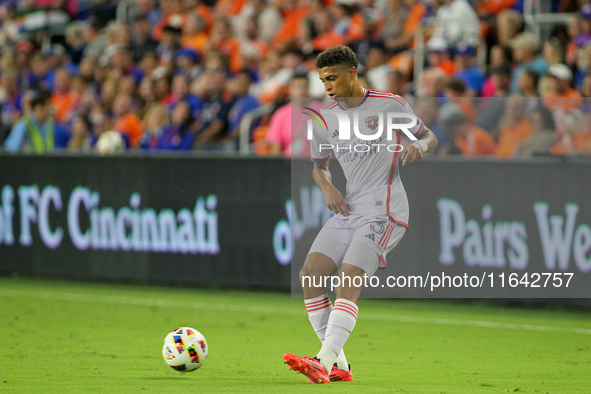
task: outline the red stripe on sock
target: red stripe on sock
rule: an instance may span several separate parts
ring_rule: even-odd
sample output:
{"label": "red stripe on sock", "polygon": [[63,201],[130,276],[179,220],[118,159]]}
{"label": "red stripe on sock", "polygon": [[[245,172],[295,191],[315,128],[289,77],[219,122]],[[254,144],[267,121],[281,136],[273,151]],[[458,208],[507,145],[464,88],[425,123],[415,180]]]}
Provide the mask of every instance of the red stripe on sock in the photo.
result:
{"label": "red stripe on sock", "polygon": [[334,307],[333,310],[333,311],[338,310],[348,313],[354,317],[356,320],[357,318],[357,314],[354,313],[350,310],[338,307]]}
{"label": "red stripe on sock", "polygon": [[329,302],[326,303],[310,307],[306,307],[306,310],[309,312],[331,307],[333,305]]}
{"label": "red stripe on sock", "polygon": [[354,307],[351,305],[346,303],[340,302],[335,302],[335,306],[334,306],[333,310],[339,308],[343,310],[345,310],[352,314],[354,314],[354,317],[357,318],[358,310],[358,308]]}
{"label": "red stripe on sock", "polygon": [[308,313],[313,312],[319,310],[326,309],[331,307],[331,305],[326,305],[324,306],[312,309],[307,309],[307,311]]}
{"label": "red stripe on sock", "polygon": [[306,307],[312,307],[328,302],[326,301],[330,302],[330,299],[328,298],[324,298],[324,299],[317,301],[312,302],[306,301],[305,302]]}

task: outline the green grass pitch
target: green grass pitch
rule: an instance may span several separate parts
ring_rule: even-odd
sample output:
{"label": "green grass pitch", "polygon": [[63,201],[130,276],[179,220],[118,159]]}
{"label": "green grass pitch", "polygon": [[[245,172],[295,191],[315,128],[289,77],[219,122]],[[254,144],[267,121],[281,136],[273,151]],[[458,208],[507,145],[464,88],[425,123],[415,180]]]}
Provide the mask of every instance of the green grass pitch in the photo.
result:
{"label": "green grass pitch", "polygon": [[[278,293],[198,290],[5,279],[0,279],[0,341],[2,352],[0,360],[0,391],[30,393],[104,392],[113,393],[150,392],[274,392],[339,392],[478,393],[532,392],[549,393],[591,392],[591,314],[583,311],[564,311],[416,300],[362,300],[356,328],[345,348],[354,374],[354,381],[319,385],[305,383],[306,378],[291,371],[283,364],[282,353],[287,352],[313,356],[320,345],[308,322],[302,300]],[[209,356],[203,367],[192,373],[179,373],[167,366],[162,359],[161,348],[165,334],[179,326],[191,326],[202,332],[209,342]]]}

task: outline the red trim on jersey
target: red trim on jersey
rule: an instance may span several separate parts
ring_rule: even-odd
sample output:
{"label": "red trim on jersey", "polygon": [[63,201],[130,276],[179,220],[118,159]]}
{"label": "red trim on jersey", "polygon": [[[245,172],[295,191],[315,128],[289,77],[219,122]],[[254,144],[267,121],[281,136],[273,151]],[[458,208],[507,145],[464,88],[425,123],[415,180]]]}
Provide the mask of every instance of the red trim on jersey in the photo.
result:
{"label": "red trim on jersey", "polygon": [[395,95],[393,96],[399,99],[403,101],[402,102],[404,103],[405,106],[407,103],[407,102],[402,96],[398,95]]}
{"label": "red trim on jersey", "polygon": [[319,163],[327,161],[329,158],[330,160],[331,155],[326,156],[328,157],[317,159],[312,157],[310,158],[312,162]]}
{"label": "red trim on jersey", "polygon": [[386,249],[392,234],[396,226],[396,222],[390,218],[390,221],[391,219],[393,225],[389,230],[385,239],[384,240],[383,245],[379,245],[381,246],[385,249]]}
{"label": "red trim on jersey", "polygon": [[384,266],[382,267],[378,267],[378,269],[382,270],[386,268],[387,268],[387,262],[382,254],[381,256],[380,254],[380,259],[382,263]]}
{"label": "red trim on jersey", "polygon": [[370,90],[362,87],[363,89],[363,93],[356,104],[350,108],[345,106],[343,103],[338,103],[342,109],[348,110],[356,108],[360,106],[365,100],[369,95]]}
{"label": "red trim on jersey", "polygon": [[378,243],[378,245],[382,247],[382,248],[386,248],[385,247],[383,244],[387,237],[388,239],[388,234],[394,223],[394,222],[392,219],[388,218],[388,226],[384,232],[384,234]]}
{"label": "red trim on jersey", "polygon": [[380,239],[378,243],[378,245],[384,247],[384,248],[386,247],[382,245],[383,241],[387,238],[389,238],[388,233],[392,232],[391,231],[391,227],[396,223],[390,218],[389,217],[388,224],[384,233]]}
{"label": "red trim on jersey", "polygon": [[390,226],[392,225],[392,222],[389,217],[388,220],[388,225],[386,227],[386,232],[385,230],[383,235],[382,233],[382,237],[378,243],[379,246],[380,244],[381,246],[382,242],[386,236],[387,233],[388,235],[388,230],[390,230]]}
{"label": "red trim on jersey", "polygon": [[386,248],[392,233],[395,227],[396,224],[393,220],[393,226],[390,228],[386,238],[383,243],[383,247],[384,249]]}
{"label": "red trim on jersey", "polygon": [[[393,221],[407,228],[409,228],[408,224],[397,220],[391,215],[390,210],[391,187],[393,180],[394,172],[399,152],[398,151],[394,153],[390,171],[390,175],[387,188],[387,207],[386,205],[387,214]],[[397,144],[400,144],[400,133],[397,133]]]}
{"label": "red trim on jersey", "polygon": [[335,107],[337,104],[338,106],[338,102],[334,101],[336,102],[331,103],[321,109],[331,109]]}
{"label": "red trim on jersey", "polygon": [[406,106],[406,102],[404,100],[393,95],[379,95],[371,94],[367,97],[380,98],[387,98],[392,99],[396,101],[401,105],[404,107]]}
{"label": "red trim on jersey", "polygon": [[406,228],[409,228],[409,225],[408,224],[398,220],[394,219],[393,219],[396,223],[401,225]]}
{"label": "red trim on jersey", "polygon": [[412,134],[415,135],[415,136],[420,133],[423,127],[424,127],[424,123],[421,119],[421,125],[417,132]]}

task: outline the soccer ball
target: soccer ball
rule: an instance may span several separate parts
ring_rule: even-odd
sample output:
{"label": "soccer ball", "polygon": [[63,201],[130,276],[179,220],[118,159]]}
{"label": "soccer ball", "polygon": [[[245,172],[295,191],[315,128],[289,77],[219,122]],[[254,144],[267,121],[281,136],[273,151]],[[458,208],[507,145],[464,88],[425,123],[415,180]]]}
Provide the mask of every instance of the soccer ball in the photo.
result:
{"label": "soccer ball", "polygon": [[163,348],[162,350],[164,359],[167,364],[174,369],[181,372],[190,372],[200,368],[205,361],[208,353],[208,345],[204,336],[198,331],[189,327],[180,327],[169,333],[164,340]]}
{"label": "soccer ball", "polygon": [[121,134],[116,131],[104,131],[99,137],[96,143],[95,147],[96,151],[102,155],[108,155],[122,153],[125,149],[125,142]]}

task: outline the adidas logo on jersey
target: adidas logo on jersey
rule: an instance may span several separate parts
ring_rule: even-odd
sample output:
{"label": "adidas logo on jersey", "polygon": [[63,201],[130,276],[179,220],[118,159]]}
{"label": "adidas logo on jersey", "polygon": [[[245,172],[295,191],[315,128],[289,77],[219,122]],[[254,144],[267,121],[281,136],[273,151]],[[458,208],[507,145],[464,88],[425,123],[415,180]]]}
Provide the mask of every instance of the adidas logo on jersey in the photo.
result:
{"label": "adidas logo on jersey", "polygon": [[372,234],[367,234],[364,236],[368,238],[372,241],[375,242],[375,236],[372,232]]}
{"label": "adidas logo on jersey", "polygon": [[338,130],[335,130],[332,135],[333,138],[337,138],[339,134]]}

